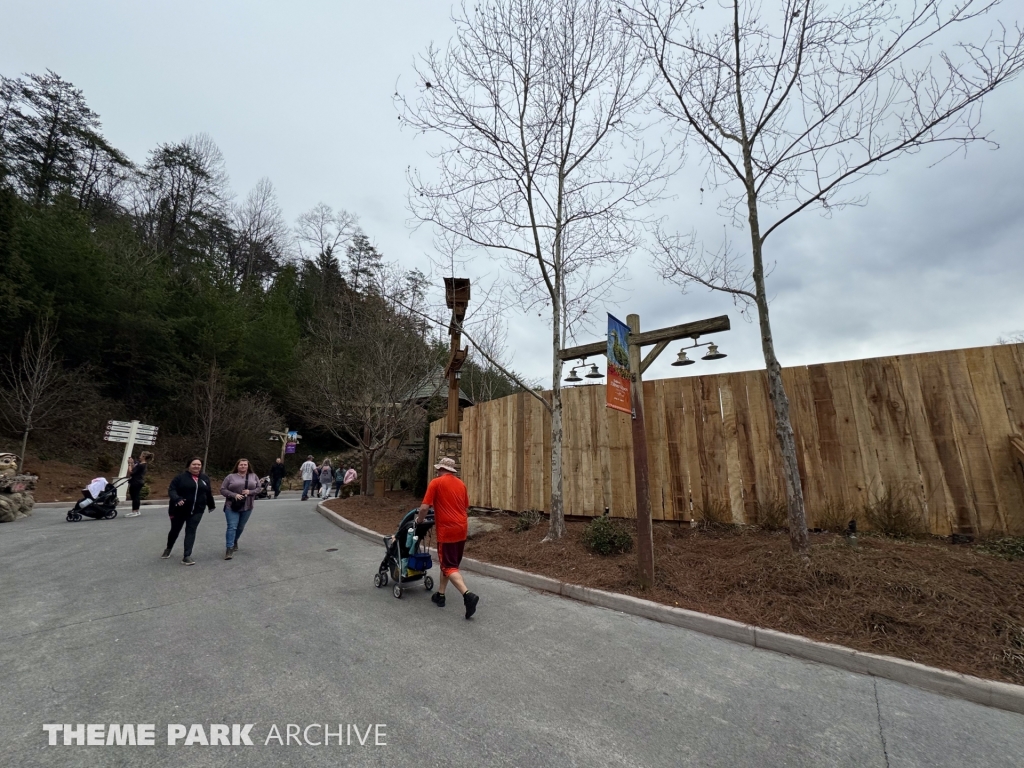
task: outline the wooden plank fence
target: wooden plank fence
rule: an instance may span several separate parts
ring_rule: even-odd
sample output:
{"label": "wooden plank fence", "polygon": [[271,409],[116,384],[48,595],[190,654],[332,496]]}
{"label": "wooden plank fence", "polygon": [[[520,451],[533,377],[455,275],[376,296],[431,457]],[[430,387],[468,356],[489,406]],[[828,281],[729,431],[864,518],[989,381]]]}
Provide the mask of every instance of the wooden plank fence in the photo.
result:
{"label": "wooden plank fence", "polygon": [[[1017,459],[1012,438],[1024,435],[1024,344],[1017,344],[840,362],[782,369],[790,402],[802,481],[811,527],[830,509],[860,510],[890,490],[916,495],[932,533],[1024,534],[1024,465]],[[700,508],[715,505],[738,523],[755,523],[758,506],[785,500],[781,464],[764,371],[644,381],[653,512],[655,519],[689,521]],[[546,509],[550,493],[550,416],[534,397],[521,393],[468,408],[463,414],[463,473],[473,505],[514,510]],[[565,512],[570,515],[595,516],[609,508],[613,516],[635,517],[630,416],[605,407],[604,385],[569,388],[563,391],[565,438],[563,462]],[[441,420],[431,425],[431,451],[444,424]]]}

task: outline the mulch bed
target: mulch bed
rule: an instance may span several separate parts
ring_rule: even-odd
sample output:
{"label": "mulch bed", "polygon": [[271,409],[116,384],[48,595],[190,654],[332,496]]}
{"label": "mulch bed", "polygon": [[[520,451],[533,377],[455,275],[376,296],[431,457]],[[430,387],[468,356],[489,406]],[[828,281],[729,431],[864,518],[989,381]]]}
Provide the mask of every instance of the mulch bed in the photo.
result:
{"label": "mulch bed", "polygon": [[[889,655],[981,677],[1024,685],[1024,560],[1005,560],[970,546],[952,545],[938,539],[908,541],[861,535],[855,548],[833,534],[812,534],[811,566],[805,567],[792,556],[787,534],[745,528],[702,531],[671,523],[654,524],[656,583],[652,590],[639,589],[635,553],[603,557],[592,554],[581,544],[584,522],[569,522],[567,536],[557,543],[540,543],[547,530],[547,520],[523,533],[511,531],[515,517],[498,514],[490,518],[503,524],[501,530],[482,534],[467,543],[466,556],[549,576],[567,582],[622,593],[874,653]],[[356,497],[328,502],[329,507],[351,521],[385,534],[393,532],[402,515],[419,504],[410,494],[389,494],[384,498]]]}
{"label": "mulch bed", "polygon": [[[95,469],[89,469],[57,460],[40,460],[29,453],[25,462],[25,472],[39,477],[34,496],[37,503],[60,501],[74,502],[82,498],[81,489],[86,487],[92,479],[102,476],[110,479],[116,476],[117,468],[111,471],[102,471]],[[166,498],[168,487],[171,481],[183,468],[163,465],[156,463],[147,471],[147,481],[150,486],[152,498]]]}

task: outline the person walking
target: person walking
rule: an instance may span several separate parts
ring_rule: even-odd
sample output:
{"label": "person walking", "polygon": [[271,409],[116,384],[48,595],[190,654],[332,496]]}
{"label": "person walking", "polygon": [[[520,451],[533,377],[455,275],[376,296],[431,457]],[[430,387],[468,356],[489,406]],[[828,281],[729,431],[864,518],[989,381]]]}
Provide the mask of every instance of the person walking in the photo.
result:
{"label": "person walking", "polygon": [[340,496],[341,488],[344,482],[345,470],[340,465],[334,474],[334,497],[337,498]]}
{"label": "person walking", "polygon": [[469,591],[459,570],[468,533],[468,495],[465,485],[458,477],[454,459],[445,456],[434,467],[438,474],[429,484],[422,503],[418,510],[417,523],[423,522],[429,509],[433,506],[441,577],[438,591],[430,598],[438,607],[445,608],[445,588],[450,581],[463,596],[466,620],[475,614],[480,597]]}
{"label": "person walking", "polygon": [[132,508],[130,512],[126,513],[125,517],[137,517],[141,515],[141,492],[145,482],[145,476],[148,466],[148,462],[152,460],[153,456],[151,452],[145,451],[141,453],[139,462],[130,462],[132,468],[129,470],[128,493],[132,503]]}
{"label": "person walking", "polygon": [[253,510],[256,496],[259,491],[259,476],[250,469],[249,461],[243,458],[238,460],[232,472],[223,479],[220,489],[220,494],[225,497],[224,511],[227,525],[226,530],[226,549],[224,559],[229,560],[233,558],[233,554],[238,551],[238,541]]}
{"label": "person walking", "polygon": [[317,467],[313,461],[313,456],[309,455],[306,461],[300,467],[301,476],[303,483],[303,490],[301,500],[304,501],[308,499],[313,479],[317,471]]}
{"label": "person walking", "polygon": [[273,498],[277,499],[280,494],[282,481],[286,474],[286,468],[282,459],[278,457],[272,466],[269,474],[271,481],[271,486],[274,494]]}
{"label": "person walking", "polygon": [[347,490],[346,498],[356,494],[358,490],[358,487],[353,487],[356,483],[358,479],[358,474],[354,468],[350,468],[345,472],[344,481],[344,486]]}
{"label": "person walking", "polygon": [[320,484],[320,498],[329,498],[331,488],[333,484],[333,470],[329,460],[325,458],[321,468],[319,476]]}
{"label": "person walking", "polygon": [[169,514],[171,525],[167,540],[167,546],[161,557],[165,559],[169,558],[173,547],[182,528],[185,527],[184,552],[182,563],[189,566],[195,564],[191,556],[197,528],[206,510],[216,508],[209,477],[202,472],[203,464],[201,458],[192,458],[189,463],[186,471],[175,477],[168,488],[169,500]]}

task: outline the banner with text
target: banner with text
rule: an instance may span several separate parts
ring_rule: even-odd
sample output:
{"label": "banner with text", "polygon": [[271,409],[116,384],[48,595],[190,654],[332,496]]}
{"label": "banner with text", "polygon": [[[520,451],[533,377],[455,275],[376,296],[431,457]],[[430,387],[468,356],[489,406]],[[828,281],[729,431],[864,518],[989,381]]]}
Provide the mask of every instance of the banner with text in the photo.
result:
{"label": "banner with text", "polygon": [[607,370],[606,405],[611,408],[632,414],[628,346],[629,327],[610,314],[608,315]]}

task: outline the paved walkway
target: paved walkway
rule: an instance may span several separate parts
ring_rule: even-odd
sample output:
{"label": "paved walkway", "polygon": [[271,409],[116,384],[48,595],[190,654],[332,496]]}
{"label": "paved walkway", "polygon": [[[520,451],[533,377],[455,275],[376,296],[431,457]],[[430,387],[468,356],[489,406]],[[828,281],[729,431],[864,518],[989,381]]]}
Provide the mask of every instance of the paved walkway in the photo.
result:
{"label": "paved walkway", "polygon": [[[0,766],[222,766],[232,758],[247,766],[847,766],[985,766],[1024,766],[1024,717],[739,645],[471,575],[471,585],[483,596],[477,618],[466,622],[456,599],[439,611],[420,588],[397,600],[371,583],[383,550],[338,529],[315,512],[312,501],[260,502],[233,561],[223,561],[223,516],[217,511],[200,525],[193,568],[180,565],[180,540],[173,559],[159,560],[167,526],[163,512],[148,507],[140,518],[66,523],[62,509],[41,509],[28,520],[0,526]],[[50,745],[43,723],[156,723],[156,747]],[[265,744],[270,729],[328,723],[334,733],[340,724],[386,724],[383,747],[335,744],[327,746]],[[168,724],[249,724],[253,746],[166,746]],[[322,728],[306,732],[316,742]]]}

